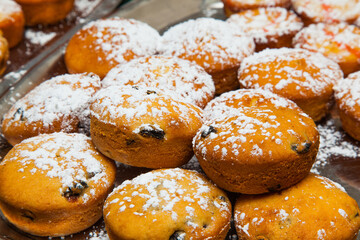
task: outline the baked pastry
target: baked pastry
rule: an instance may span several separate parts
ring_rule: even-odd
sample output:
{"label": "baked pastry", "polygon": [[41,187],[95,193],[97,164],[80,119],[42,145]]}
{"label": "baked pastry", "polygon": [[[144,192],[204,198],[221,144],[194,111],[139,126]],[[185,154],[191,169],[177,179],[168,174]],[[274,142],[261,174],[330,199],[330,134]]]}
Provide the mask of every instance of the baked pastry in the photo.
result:
{"label": "baked pastry", "polygon": [[316,121],[321,120],[329,111],[333,102],[333,84],[343,78],[343,74],[338,64],[318,53],[314,53],[303,49],[298,49],[283,48],[279,49],[267,49],[244,59],[240,68],[238,76],[241,88],[261,88],[275,93],[293,101],[306,113]]}
{"label": "baked pastry", "polygon": [[256,51],[260,51],[267,48],[271,48],[292,47],[292,40],[296,33],[297,33],[302,29],[303,25],[302,21],[295,13],[284,8],[276,7],[269,8],[260,8],[243,11],[233,15],[226,21],[233,24],[240,30],[254,38],[256,45]]}
{"label": "baked pastry", "polygon": [[116,65],[125,63],[135,58],[151,55],[155,54],[161,37],[157,31],[145,23],[132,19],[125,19],[116,17],[114,18],[97,20],[89,23],[76,33],[70,40],[66,49],[65,56],[65,63],[67,68],[70,73],[75,73],[92,72],[98,75],[102,78]]}
{"label": "baked pastry", "polygon": [[150,239],[166,240],[171,239],[225,239],[227,233],[230,227],[231,209],[231,204],[225,193],[208,180],[205,176],[196,172],[177,168],[175,169],[167,169],[155,170],[141,175],[129,181],[125,181],[110,194],[106,201],[104,209],[104,217],[106,229],[111,240],[120,239],[126,240],[131,239],[145,240]]}
{"label": "baked pastry", "polygon": [[315,52],[320,52],[325,56],[333,60],[339,64],[345,76],[353,72],[360,70],[360,28],[353,25],[349,25],[345,23],[333,24],[328,24],[320,23],[318,24],[313,24],[301,30],[293,39],[293,45],[297,48],[303,48]]}
{"label": "baked pastry", "polygon": [[2,36],[2,33],[0,29],[0,75],[2,75],[5,71],[7,66],[7,62],[9,58],[9,49],[7,40]]}
{"label": "baked pastry", "polygon": [[21,7],[24,13],[25,17],[25,24],[28,26],[33,26],[39,24],[45,25],[54,24],[66,18],[68,14],[72,9],[74,4],[74,0],[15,0]]}
{"label": "baked pastry", "polygon": [[292,0],[292,4],[293,8],[302,18],[306,25],[313,23],[325,22],[326,23],[335,23],[344,22],[353,23],[360,15],[360,2],[357,0]]}
{"label": "baked pastry", "polygon": [[204,69],[194,63],[174,57],[158,56],[148,56],[135,59],[127,63],[118,65],[110,71],[102,81],[102,86],[105,87],[115,85],[132,85],[157,88],[167,92],[171,95],[178,95],[187,101],[202,108],[214,97],[215,89],[211,76],[206,73]]}
{"label": "baked pastry", "polygon": [[2,127],[2,131],[5,137],[10,144],[14,145],[27,138],[39,135],[43,133],[64,132],[88,132],[89,128],[90,120],[89,116],[90,112],[89,108],[91,98],[96,91],[100,88],[100,81],[99,77],[93,74],[76,74],[72,75],[68,74],[55,77],[42,83],[16,102],[4,116]]}
{"label": "baked pastry", "polygon": [[299,183],[278,193],[253,196],[249,196],[243,195],[238,197],[235,206],[235,224],[239,239],[275,239],[279,240],[292,239],[305,239],[309,240],[314,239],[341,240],[355,240],[360,228],[360,224],[359,207],[355,200],[349,196],[341,186],[322,176],[310,173],[306,178]]}
{"label": "baked pastry", "polygon": [[224,11],[227,16],[231,16],[230,15],[244,10],[260,8],[269,7],[281,7],[286,8],[290,7],[291,3],[291,0],[221,0],[224,4]]}
{"label": "baked pastry", "polygon": [[3,37],[4,36],[8,42],[10,48],[15,46],[22,40],[24,29],[25,20],[23,12],[19,4],[12,0],[0,0],[0,29],[3,33]]}
{"label": "baked pastry", "polygon": [[360,141],[360,72],[356,72],[349,75],[348,78],[344,79],[336,84],[334,88],[335,92],[335,96],[342,125],[342,128],[351,136],[356,139]]}
{"label": "baked pastry", "polygon": [[151,168],[160,168],[181,166],[190,160],[193,154],[191,141],[202,124],[201,116],[202,110],[194,105],[187,103],[164,94],[158,89],[133,86],[111,86],[102,89],[97,92],[91,105],[91,136],[94,143],[99,150],[106,156],[114,160],[133,166]]}
{"label": "baked pastry", "polygon": [[7,220],[23,231],[38,236],[63,236],[78,232],[91,226],[101,218],[103,205],[107,195],[111,192],[115,179],[116,168],[114,163],[102,155],[97,151],[89,138],[82,134],[53,133],[40,135],[26,140],[14,146],[0,163],[0,209]]}
{"label": "baked pastry", "polygon": [[225,190],[247,194],[258,194],[276,191],[292,186],[304,178],[309,172],[316,157],[319,145],[319,134],[313,120],[304,113],[296,104],[289,100],[264,90],[252,90],[242,89],[223,94],[209,103],[204,110],[205,122],[196,135],[193,141],[194,152],[202,168],[208,177]]}
{"label": "baked pastry", "polygon": [[192,61],[203,67],[212,77],[214,82],[216,95],[239,88],[239,84],[237,80],[237,71],[243,58],[253,53],[255,45],[251,38],[240,34],[243,34],[230,24],[220,20],[209,18],[200,18],[193,20],[189,20],[172,27],[163,34],[163,43],[160,48],[160,53],[166,55],[171,55]]}

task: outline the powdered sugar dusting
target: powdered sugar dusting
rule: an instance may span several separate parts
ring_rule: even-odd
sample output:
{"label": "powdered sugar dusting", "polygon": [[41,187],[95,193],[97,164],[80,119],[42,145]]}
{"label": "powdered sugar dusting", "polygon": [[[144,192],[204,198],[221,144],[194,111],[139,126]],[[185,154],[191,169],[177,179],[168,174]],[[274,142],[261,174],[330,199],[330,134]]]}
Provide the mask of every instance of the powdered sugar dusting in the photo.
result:
{"label": "powdered sugar dusting", "polygon": [[220,20],[209,18],[199,18],[194,20],[189,20],[174,26],[164,33],[163,38],[163,43],[160,48],[160,52],[165,55],[172,55],[191,60],[204,67],[207,72],[216,67],[223,69],[239,65],[243,58],[253,53],[255,45],[251,38],[244,36],[242,32],[238,30],[230,24]]}
{"label": "powdered sugar dusting", "polygon": [[334,88],[335,92],[335,98],[336,98],[339,105],[340,109],[349,109],[352,111],[356,111],[355,109],[360,107],[360,72],[356,72],[349,75],[348,78],[344,79],[336,84]]}
{"label": "powdered sugar dusting", "polygon": [[133,19],[112,18],[108,19],[102,19],[91,22],[83,27],[77,34],[79,36],[86,31],[85,38],[87,34],[92,35],[95,39],[89,47],[93,48],[97,51],[101,51],[104,55],[105,59],[99,56],[99,61],[107,60],[112,65],[116,65],[116,63],[124,63],[130,60],[127,56],[129,52],[133,53],[135,57],[145,56],[155,54],[161,37],[157,31],[145,23]]}
{"label": "powdered sugar dusting", "polygon": [[31,29],[27,29],[25,32],[25,37],[31,44],[44,46],[56,36],[56,32],[52,32],[46,33],[42,31]]}
{"label": "powdered sugar dusting", "polygon": [[294,34],[298,32],[303,26],[301,19],[294,13],[285,9],[286,8],[275,7],[277,8],[261,8],[253,10],[248,10],[235,14],[231,15],[227,22],[234,24],[240,30],[246,33],[250,36],[254,38],[256,43],[266,43],[270,41],[276,41],[276,37],[277,37],[289,34]]}
{"label": "powdered sugar dusting", "polygon": [[[22,12],[21,6],[14,1],[12,0],[0,0],[0,12],[5,15],[5,18],[8,18],[12,20],[11,18],[11,14],[15,13]],[[2,18],[4,17],[3,14],[0,18]]]}
{"label": "powdered sugar dusting", "polygon": [[204,107],[208,101],[212,99],[214,95],[215,89],[211,76],[206,73],[200,66],[185,60],[173,57],[157,56],[152,56],[135,59],[127,63],[119,65],[111,70],[103,80],[101,84],[105,87],[113,85],[133,85],[149,87],[155,87],[166,92],[167,90],[170,95],[179,95],[187,101],[192,103],[200,107]]}

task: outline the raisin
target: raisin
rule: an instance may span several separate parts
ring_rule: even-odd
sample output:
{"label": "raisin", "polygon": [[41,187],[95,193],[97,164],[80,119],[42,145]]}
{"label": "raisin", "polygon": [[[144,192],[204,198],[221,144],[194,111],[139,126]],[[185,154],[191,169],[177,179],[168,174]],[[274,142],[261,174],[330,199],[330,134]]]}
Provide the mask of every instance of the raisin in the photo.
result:
{"label": "raisin", "polygon": [[169,238],[169,240],[183,240],[185,239],[185,235],[186,235],[184,231],[175,231]]}
{"label": "raisin", "polygon": [[14,120],[18,120],[20,119],[22,121],[26,120],[25,119],[24,114],[24,110],[22,108],[18,108],[14,114],[13,117]]}
{"label": "raisin", "polygon": [[126,140],[126,145],[128,145],[128,146],[133,144],[134,142],[135,144],[135,140],[131,139],[126,139],[125,142]]}
{"label": "raisin", "polygon": [[132,86],[133,89],[139,90],[139,87],[137,86]]}
{"label": "raisin", "polygon": [[151,90],[147,90],[146,92],[148,95],[153,94],[157,94],[156,91]]}
{"label": "raisin", "polygon": [[[164,139],[165,135],[165,132],[161,129],[156,128],[150,125],[145,128],[141,128],[139,134],[144,137],[149,137],[161,140]],[[152,129],[149,129],[150,128]]]}
{"label": "raisin", "polygon": [[219,196],[219,199],[222,201],[226,201],[226,198],[223,196]]}
{"label": "raisin", "polygon": [[206,130],[202,131],[201,136],[202,138],[206,138],[207,137],[212,133],[217,133],[217,131],[214,127],[210,125]]}
{"label": "raisin", "polygon": [[79,197],[84,190],[88,187],[87,183],[84,181],[80,181],[76,182],[73,182],[71,186],[65,187],[65,190],[63,192],[63,196],[66,198],[71,198],[75,197],[75,198]]}
{"label": "raisin", "polygon": [[359,217],[359,213],[358,211],[355,215],[355,219],[357,217]]}
{"label": "raisin", "polygon": [[304,154],[309,152],[312,145],[312,143],[310,142],[305,142],[304,144],[300,144],[300,145],[296,143],[291,145],[291,149],[297,153],[298,154]]}
{"label": "raisin", "polygon": [[[86,174],[86,178],[89,179],[93,178],[94,176],[100,173],[101,172],[87,172]],[[85,184],[87,185],[86,182]]]}
{"label": "raisin", "polygon": [[30,212],[32,211],[26,210],[22,213],[22,217],[24,217],[30,219],[32,221],[36,220],[35,219],[35,217],[34,213]]}
{"label": "raisin", "polygon": [[281,189],[281,185],[280,184],[277,184],[277,185],[266,189],[270,192],[276,192],[280,190]]}
{"label": "raisin", "polygon": [[208,224],[203,224],[203,228],[207,228],[208,226]]}

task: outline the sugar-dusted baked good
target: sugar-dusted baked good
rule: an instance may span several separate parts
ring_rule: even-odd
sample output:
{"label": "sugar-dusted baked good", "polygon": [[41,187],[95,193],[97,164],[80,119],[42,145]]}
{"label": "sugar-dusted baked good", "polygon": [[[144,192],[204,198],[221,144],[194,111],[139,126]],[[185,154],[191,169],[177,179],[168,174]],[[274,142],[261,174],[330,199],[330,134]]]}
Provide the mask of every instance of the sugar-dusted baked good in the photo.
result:
{"label": "sugar-dusted baked good", "polygon": [[227,91],[233,90],[238,88],[239,84],[237,80],[237,71],[243,58],[250,55],[254,52],[255,45],[252,39],[246,36],[230,24],[220,20],[209,18],[200,18],[193,20],[189,20],[172,27],[163,34],[163,43],[160,48],[160,54],[175,56],[192,61],[203,67],[212,77],[215,85],[215,91],[217,95]]}
{"label": "sugar-dusted baked good", "polygon": [[25,17],[25,24],[28,26],[33,26],[38,24],[45,25],[53,24],[57,23],[62,20],[65,19],[68,14],[72,9],[74,5],[74,0],[15,0],[21,7],[24,13]]}
{"label": "sugar-dusted baked good", "polygon": [[165,94],[158,89],[145,87],[129,86],[111,86],[102,89],[97,92],[91,105],[91,136],[94,143],[99,150],[105,155],[114,160],[133,166],[151,168],[160,168],[181,166],[190,160],[193,154],[191,141],[202,124],[202,110],[194,105],[182,101]]}
{"label": "sugar-dusted baked good", "polygon": [[267,48],[272,48],[291,47],[293,37],[303,28],[303,24],[300,18],[293,12],[281,7],[273,7],[269,8],[261,8],[246,10],[230,16],[226,21],[233,24],[240,30],[254,38],[256,45],[256,51],[260,51]]}
{"label": "sugar-dusted baked good", "polygon": [[5,71],[7,66],[7,62],[9,58],[9,49],[7,40],[2,36],[2,33],[0,29],[0,77]]}
{"label": "sugar-dusted baked good", "polygon": [[226,15],[229,16],[232,14],[245,10],[260,8],[271,7],[281,7],[286,8],[290,7],[291,3],[291,0],[221,0],[224,4],[224,10]]}
{"label": "sugar-dusted baked good", "polygon": [[136,239],[140,240],[155,239],[159,240],[178,239],[207,239],[211,240],[216,239],[225,239],[227,233],[230,227],[231,209],[231,204],[225,193],[208,180],[205,176],[194,171],[176,168],[174,169],[166,169],[156,170],[140,175],[134,179],[125,181],[110,194],[106,201],[104,209],[104,215],[105,225],[110,239],[113,240],[121,239],[125,240]]}
{"label": "sugar-dusted baked good", "polygon": [[25,20],[23,12],[20,5],[15,2],[16,1],[10,0],[0,0],[0,29],[3,33],[3,37],[4,36],[8,42],[10,48],[15,46],[22,40],[24,29]]}
{"label": "sugar-dusted baked good", "polygon": [[326,23],[335,23],[344,22],[353,23],[360,15],[360,2],[357,0],[292,0],[292,4],[293,8],[302,18],[306,25],[313,23],[325,22]]}
{"label": "sugar-dusted baked good", "polygon": [[237,232],[240,239],[248,240],[253,239],[275,239],[279,240],[292,239],[298,239],[317,240],[321,239],[334,240],[355,240],[360,228],[360,224],[359,207],[355,200],[349,196],[341,186],[322,176],[310,173],[306,178],[296,185],[277,193],[252,196],[243,195],[238,197],[235,207],[234,219]]}
{"label": "sugar-dusted baked good", "polygon": [[127,63],[118,65],[110,71],[102,81],[102,86],[105,87],[113,85],[133,85],[158,88],[172,95],[178,95],[187,101],[202,108],[214,97],[215,89],[211,76],[205,72],[205,70],[196,64],[176,57],[162,56],[154,56],[142,57],[131,61]]}
{"label": "sugar-dusted baked good", "polygon": [[317,24],[313,24],[303,29],[293,38],[293,45],[297,48],[303,48],[315,52],[319,52],[338,63],[343,71],[345,76],[353,72],[360,70],[360,28],[353,25],[349,25],[345,23],[333,24],[328,24],[321,23]]}
{"label": "sugar-dusted baked good", "polygon": [[347,78],[340,81],[335,85],[334,89],[335,93],[335,97],[343,129],[351,136],[356,139],[360,141],[360,72],[351,73]]}
{"label": "sugar-dusted baked good", "polygon": [[132,19],[116,18],[102,19],[91,22],[86,25],[71,38],[66,49],[65,56],[65,63],[67,68],[70,73],[75,73],[92,72],[98,75],[102,78],[116,65],[125,63],[135,58],[151,55],[155,54],[161,37],[157,31],[145,23]]}
{"label": "sugar-dusted baked good", "polygon": [[333,102],[333,84],[343,78],[343,74],[338,64],[319,53],[315,53],[304,49],[298,49],[283,48],[279,49],[267,49],[244,59],[238,73],[241,88],[259,88],[271,91],[293,101],[306,113],[316,121],[321,120],[329,111]]}
{"label": "sugar-dusted baked good", "polygon": [[225,93],[211,101],[204,110],[205,122],[196,135],[193,141],[194,152],[202,168],[209,178],[222,188],[229,191],[247,194],[258,194],[276,191],[292,186],[304,178],[309,172],[311,167],[315,160],[319,145],[319,134],[313,120],[304,113],[296,104],[289,100],[267,91],[259,90],[240,89],[236,91]]}
{"label": "sugar-dusted baked good", "polygon": [[4,116],[2,127],[2,131],[5,137],[10,144],[14,145],[27,138],[39,135],[43,133],[64,132],[88,132],[90,119],[89,117],[90,111],[89,107],[91,98],[96,91],[100,88],[100,81],[99,77],[93,74],[68,74],[55,77],[42,83],[16,102]]}
{"label": "sugar-dusted baked good", "polygon": [[52,133],[54,134],[43,134],[26,140],[14,146],[0,163],[0,208],[7,220],[23,231],[37,236],[62,236],[72,234],[83,230],[91,226],[101,218],[104,201],[112,189],[115,179],[116,168],[113,162],[102,155],[97,151],[89,138],[82,134]]}

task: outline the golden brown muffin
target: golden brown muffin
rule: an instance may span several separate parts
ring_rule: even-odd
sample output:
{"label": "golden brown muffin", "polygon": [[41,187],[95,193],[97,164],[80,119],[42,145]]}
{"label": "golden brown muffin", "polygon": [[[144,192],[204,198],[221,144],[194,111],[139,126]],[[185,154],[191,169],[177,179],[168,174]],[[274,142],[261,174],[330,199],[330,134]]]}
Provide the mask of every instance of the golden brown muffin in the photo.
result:
{"label": "golden brown muffin", "polygon": [[10,48],[15,46],[22,40],[24,29],[25,20],[23,12],[19,4],[12,0],[0,0],[0,29],[3,33],[3,37],[4,36],[8,42]]}
{"label": "golden brown muffin", "polygon": [[355,200],[349,196],[341,186],[324,177],[312,173],[299,183],[281,192],[270,194],[253,196],[240,195],[235,205],[235,224],[239,239],[247,240],[254,239],[262,240],[273,239],[279,240],[292,239],[318,240],[322,239],[333,240],[355,240],[360,228],[360,224],[359,207]]}
{"label": "golden brown muffin", "polygon": [[197,172],[177,168],[175,169],[169,169],[155,170],[139,176],[130,181],[126,181],[118,187],[110,194],[105,203],[104,212],[104,218],[107,231],[111,240],[128,240],[132,239],[143,240],[191,239],[196,240],[204,239],[215,240],[225,239],[227,233],[230,227],[231,209],[231,205],[229,200],[224,192],[218,188],[205,177]]}
{"label": "golden brown muffin", "polygon": [[308,25],[314,23],[324,22],[325,23],[335,23],[344,22],[353,23],[360,15],[360,2],[357,0],[292,0],[292,5],[294,9],[301,17],[307,26]]}
{"label": "golden brown muffin", "polygon": [[258,194],[280,190],[292,186],[304,178],[309,172],[311,167],[315,160],[319,145],[319,134],[313,120],[309,117],[293,102],[267,91],[261,90],[240,90],[225,93],[211,101],[204,110],[205,123],[198,132],[193,141],[194,152],[202,168],[209,178],[222,188],[229,191],[247,194]]}
{"label": "golden brown muffin", "polygon": [[295,13],[284,8],[276,7],[269,8],[260,8],[243,11],[233,15],[226,21],[233,24],[240,30],[254,38],[256,45],[256,51],[260,51],[267,48],[272,48],[291,47],[293,37],[302,29],[303,25],[302,21]]}
{"label": "golden brown muffin", "polygon": [[103,204],[114,183],[116,170],[115,164],[97,151],[89,138],[81,134],[54,133],[40,135],[26,140],[14,146],[0,163],[0,208],[7,220],[23,231],[37,236],[63,236],[81,231],[91,226],[101,218]]}
{"label": "golden brown muffin", "polygon": [[68,74],[55,77],[49,80],[44,82],[35,88],[14,104],[8,112],[4,115],[4,119],[2,125],[2,131],[5,137],[10,144],[14,145],[27,138],[39,135],[43,133],[64,132],[88,132],[89,128],[89,109],[91,97],[100,87],[100,81],[99,77],[93,74]]}
{"label": "golden brown muffin", "polygon": [[163,38],[163,43],[160,48],[160,53],[166,55],[170,55],[189,60],[201,66],[212,76],[215,86],[216,95],[239,88],[239,84],[237,80],[237,71],[243,58],[252,54],[254,51],[255,44],[251,38],[240,34],[244,34],[230,24],[220,20],[209,18],[200,18],[187,21],[174,26],[164,33]]}
{"label": "golden brown muffin", "polygon": [[345,79],[337,83],[334,88],[335,92],[335,96],[343,129],[351,136],[356,139],[360,141],[360,72],[356,72],[351,74]]}
{"label": "golden brown muffin", "polygon": [[298,33],[293,40],[293,45],[297,48],[301,48],[316,52],[320,52],[325,56],[333,60],[339,64],[345,76],[353,72],[360,70],[360,28],[353,25],[349,25],[345,23],[333,24],[326,24],[321,23],[317,24],[313,24],[305,28]]}
{"label": "golden brown muffin", "polygon": [[33,26],[39,24],[45,25],[54,24],[64,19],[72,9],[74,4],[74,0],[15,0],[21,7],[24,13],[25,17],[25,25],[29,26]]}
{"label": "golden brown muffin", "polygon": [[159,89],[131,86],[112,86],[102,89],[97,92],[91,105],[91,134],[93,142],[102,153],[112,159],[133,166],[151,168],[160,168],[181,166],[190,160],[193,154],[191,141],[202,124],[201,116],[202,110],[194,105],[187,103],[164,94]]}
{"label": "golden brown muffin", "polygon": [[98,75],[102,78],[116,65],[125,63],[135,58],[151,55],[155,54],[161,37],[157,31],[145,23],[133,19],[111,18],[109,19],[103,19],[91,22],[86,25],[73,36],[69,42],[65,54],[65,61],[67,69],[71,73],[75,73],[92,72]]}
{"label": "golden brown muffin", "polygon": [[291,0],[221,0],[224,4],[224,11],[225,13],[228,17],[233,14],[244,10],[269,7],[281,7],[286,8],[290,7],[291,3]]}
{"label": "golden brown muffin", "polygon": [[297,49],[284,48],[280,49],[268,49],[244,59],[238,74],[241,88],[261,88],[275,93],[293,101],[306,113],[316,121],[321,120],[329,111],[333,102],[333,84],[343,78],[343,74],[338,64],[318,53],[314,53],[303,49]]}
{"label": "golden brown muffin", "polygon": [[124,64],[120,64],[111,70],[102,81],[102,86],[105,87],[115,85],[132,85],[157,88],[161,90],[169,92],[172,95],[178,95],[187,101],[202,108],[214,97],[215,89],[211,76],[206,73],[204,69],[194,63],[174,57],[158,56],[149,56],[136,59]]}
{"label": "golden brown muffin", "polygon": [[9,49],[7,40],[2,36],[2,33],[0,29],[0,77],[5,71],[7,66],[7,62],[9,58]]}

